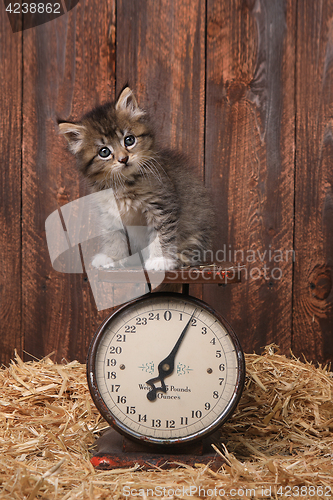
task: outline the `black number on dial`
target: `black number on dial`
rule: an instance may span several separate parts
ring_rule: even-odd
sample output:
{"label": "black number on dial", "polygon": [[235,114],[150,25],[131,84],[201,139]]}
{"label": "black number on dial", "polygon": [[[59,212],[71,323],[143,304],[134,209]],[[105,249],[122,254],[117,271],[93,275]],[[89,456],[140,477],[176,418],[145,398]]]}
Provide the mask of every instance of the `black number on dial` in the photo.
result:
{"label": "black number on dial", "polygon": [[159,320],[159,314],[158,312],[155,316],[153,312],[150,312],[149,315],[149,320]]}
{"label": "black number on dial", "polygon": [[161,420],[159,419],[154,420],[153,418],[152,423],[152,427],[161,427]]}
{"label": "black number on dial", "polygon": [[117,342],[125,342],[126,340],[126,335],[117,334],[116,337]]}
{"label": "black number on dial", "polygon": [[[135,333],[136,331],[136,326],[134,325],[126,325],[125,328],[125,333]],[[125,335],[124,336],[125,338]]]}
{"label": "black number on dial", "polygon": [[172,317],[172,313],[168,310],[164,312],[164,318],[166,321],[170,321]]}
{"label": "black number on dial", "polygon": [[110,349],[110,354],[121,354],[122,350],[123,349],[119,346],[115,347],[116,346],[111,346]]}
{"label": "black number on dial", "polygon": [[137,318],[136,319],[136,325],[147,325],[147,318],[145,317],[141,318],[139,317]]}
{"label": "black number on dial", "polygon": [[120,385],[113,385],[112,383],[110,391],[113,392],[118,392],[120,387]]}

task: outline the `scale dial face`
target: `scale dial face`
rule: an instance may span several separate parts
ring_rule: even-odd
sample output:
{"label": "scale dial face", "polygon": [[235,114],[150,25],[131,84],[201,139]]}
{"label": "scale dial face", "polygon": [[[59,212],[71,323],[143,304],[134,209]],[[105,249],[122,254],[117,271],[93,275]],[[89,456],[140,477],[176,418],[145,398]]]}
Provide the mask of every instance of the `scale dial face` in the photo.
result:
{"label": "scale dial face", "polygon": [[237,404],[243,388],[245,369],[244,358],[238,339],[226,321],[200,300],[180,294],[164,293],[154,293],[123,306],[107,318],[96,333],[89,350],[87,369],[89,388],[97,408],[109,424],[130,438],[158,445],[170,445],[193,441],[212,433],[230,416]]}

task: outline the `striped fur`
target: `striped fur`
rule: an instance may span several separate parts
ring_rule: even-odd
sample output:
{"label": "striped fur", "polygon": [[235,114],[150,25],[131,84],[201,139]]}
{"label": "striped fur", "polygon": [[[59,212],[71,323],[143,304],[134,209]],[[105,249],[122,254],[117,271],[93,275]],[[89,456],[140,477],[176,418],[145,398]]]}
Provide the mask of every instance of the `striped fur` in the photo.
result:
{"label": "striped fur", "polygon": [[[150,234],[157,233],[162,250],[163,256],[152,250],[146,263],[147,269],[171,269],[187,265],[195,265],[202,261],[204,252],[211,248],[214,220],[211,202],[203,185],[195,176],[182,156],[174,152],[158,148],[155,141],[153,128],[145,112],[139,108],[131,90],[126,88],[121,94],[116,104],[109,103],[96,108],[84,116],[79,123],[59,122],[59,132],[66,137],[70,151],[76,156],[79,169],[90,185],[92,193],[112,188],[116,197],[118,208],[125,226],[147,226],[148,242]],[[101,204],[101,221],[106,233],[103,251],[104,258],[94,259],[93,265],[109,267],[128,252],[123,235],[110,234],[107,229],[110,224],[107,196],[105,202]],[[101,152],[111,153],[108,158],[101,157],[99,153],[104,148],[109,148]],[[135,137],[135,144],[129,144]]]}

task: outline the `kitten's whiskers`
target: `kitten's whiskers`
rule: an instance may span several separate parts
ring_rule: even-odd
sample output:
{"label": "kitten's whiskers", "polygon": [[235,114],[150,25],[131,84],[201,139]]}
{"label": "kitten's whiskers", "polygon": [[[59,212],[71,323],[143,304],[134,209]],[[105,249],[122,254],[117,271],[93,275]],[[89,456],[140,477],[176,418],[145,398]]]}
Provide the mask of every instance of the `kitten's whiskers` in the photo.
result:
{"label": "kitten's whiskers", "polygon": [[[138,165],[140,166],[141,171],[144,170],[147,176],[148,172],[150,172],[154,178],[155,177],[160,183],[164,183],[161,175],[156,165],[154,165],[153,160],[154,162],[154,158],[148,157],[141,157],[141,160]],[[162,168],[160,165],[159,166]]]}

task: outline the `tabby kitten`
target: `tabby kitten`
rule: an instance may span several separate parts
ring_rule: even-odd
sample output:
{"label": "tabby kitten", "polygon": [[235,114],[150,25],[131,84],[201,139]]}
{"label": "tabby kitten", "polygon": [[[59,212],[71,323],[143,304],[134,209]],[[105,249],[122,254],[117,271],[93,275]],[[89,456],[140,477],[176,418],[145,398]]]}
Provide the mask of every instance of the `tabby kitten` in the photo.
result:
{"label": "tabby kitten", "polygon": [[[59,121],[59,132],[66,138],[70,151],[76,156],[79,169],[88,182],[92,192],[98,192],[112,188],[124,226],[146,227],[149,237],[149,254],[146,259],[145,266],[147,270],[168,270],[187,265],[196,265],[202,260],[205,252],[210,249],[213,230],[214,215],[211,206],[211,202],[203,186],[186,165],[182,156],[174,152],[161,149],[156,146],[153,127],[146,114],[139,106],[131,90],[126,87],[115,104],[107,103],[92,110],[76,123]],[[128,240],[123,231],[110,231],[114,214],[111,208],[108,194],[100,202],[101,221],[105,233],[102,253],[97,254],[91,263],[95,267],[114,267],[128,254]],[[141,249],[139,240],[136,248],[131,248],[132,253]]]}

